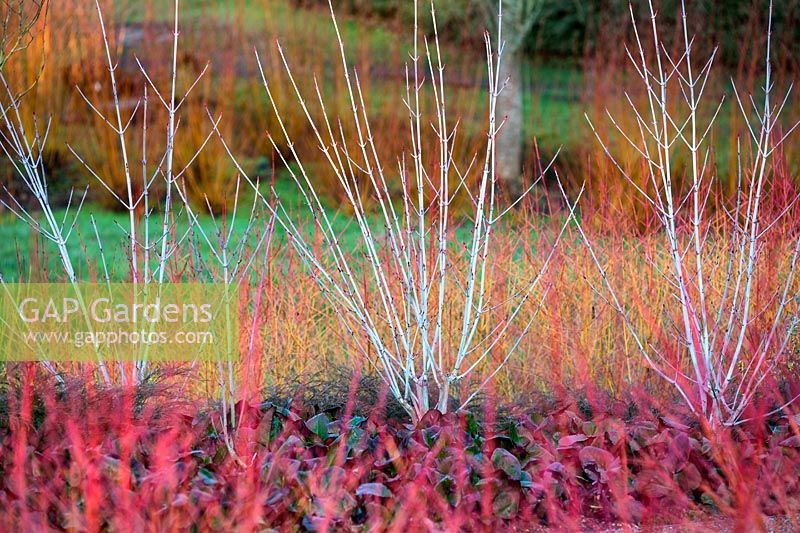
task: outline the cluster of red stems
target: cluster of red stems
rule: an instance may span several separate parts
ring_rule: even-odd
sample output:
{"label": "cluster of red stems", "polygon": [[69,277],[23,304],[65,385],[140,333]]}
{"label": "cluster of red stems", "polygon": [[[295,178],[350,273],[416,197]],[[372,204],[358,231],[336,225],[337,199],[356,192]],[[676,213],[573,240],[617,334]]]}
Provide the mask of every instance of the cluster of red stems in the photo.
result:
{"label": "cluster of red stems", "polygon": [[516,408],[502,414],[487,402],[482,410],[445,414],[432,410],[416,424],[385,418],[382,398],[366,417],[355,414],[362,408],[355,400],[355,383],[346,406],[325,412],[308,406],[270,403],[237,405],[240,415],[232,437],[245,465],[229,452],[219,428],[224,424],[220,409],[199,409],[195,403],[175,401],[167,390],[152,390],[146,398],[75,382],[57,396],[29,384],[10,392],[0,426],[0,524],[4,530],[199,530],[389,530],[451,531],[538,524],[568,530],[612,520],[626,524],[692,523],[720,510],[745,527],[756,527],[763,513],[796,515],[800,508],[800,418],[775,416],[722,431],[711,431],[686,412],[656,404],[648,394],[612,400],[597,394],[564,394],[559,399],[542,400],[537,407]]}

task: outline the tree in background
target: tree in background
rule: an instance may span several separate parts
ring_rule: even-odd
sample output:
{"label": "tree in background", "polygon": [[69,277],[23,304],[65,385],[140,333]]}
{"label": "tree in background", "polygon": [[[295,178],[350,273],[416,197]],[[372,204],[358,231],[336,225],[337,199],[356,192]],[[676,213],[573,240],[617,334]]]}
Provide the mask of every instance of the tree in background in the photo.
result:
{"label": "tree in background", "polygon": [[486,19],[491,31],[496,34],[498,24],[502,24],[502,32],[504,43],[500,65],[501,79],[504,85],[497,101],[497,117],[504,122],[496,142],[497,173],[511,194],[515,196],[524,191],[522,178],[523,134],[523,93],[521,85],[521,70],[524,44],[528,35],[541,13],[544,0],[500,0],[501,16],[497,16],[498,0],[478,0],[484,8]]}

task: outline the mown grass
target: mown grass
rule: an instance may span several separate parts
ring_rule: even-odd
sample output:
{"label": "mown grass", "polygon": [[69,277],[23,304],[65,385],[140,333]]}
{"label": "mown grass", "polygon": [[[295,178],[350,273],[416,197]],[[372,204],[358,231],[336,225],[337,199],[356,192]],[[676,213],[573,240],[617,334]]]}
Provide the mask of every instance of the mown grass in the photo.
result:
{"label": "mown grass", "polygon": [[[127,212],[112,210],[95,201],[84,202],[79,215],[75,218],[75,205],[68,212],[64,207],[55,211],[56,220],[75,221],[74,230],[76,238],[68,240],[68,251],[78,269],[78,276],[84,276],[93,272],[99,276],[104,260],[112,280],[125,281],[128,274],[128,259],[125,254],[129,221]],[[58,258],[50,242],[37,240],[38,234],[25,222],[7,211],[0,213],[0,274],[5,280],[30,279],[44,272],[45,265],[50,276],[59,271]],[[233,236],[242,236],[248,228],[248,214],[255,200],[258,215],[252,225],[257,231],[265,231],[271,218],[269,209],[263,202],[271,195],[269,184],[261,183],[262,200],[256,200],[251,184],[241,180],[237,216],[211,214],[201,205],[193,205],[199,224],[212,240],[218,228],[233,226]],[[335,200],[321,195],[321,201],[345,250],[353,252],[363,245],[361,233],[354,218],[341,210]],[[285,210],[296,214],[301,227],[305,226],[310,238],[314,230],[313,223],[308,219],[303,198],[287,171],[279,171],[273,188]],[[151,243],[161,235],[163,221],[161,212],[155,209],[150,217],[149,231]],[[174,221],[174,235],[185,235],[189,227],[188,218],[181,209]],[[465,219],[455,228],[457,241],[466,243],[471,231],[470,220]],[[289,245],[286,233],[280,225],[274,224],[271,242],[277,246]],[[207,243],[200,238],[196,244],[202,257],[207,257],[210,253]],[[374,212],[368,220],[372,228],[380,227],[382,223]],[[140,213],[138,232],[143,232]],[[530,239],[535,240],[535,232],[531,232]],[[140,234],[138,238],[141,242],[144,237]]]}
{"label": "mown grass", "polygon": [[[83,205],[79,216],[75,218],[74,206],[67,214],[66,221],[75,220],[74,232],[77,238],[68,240],[68,250],[75,264],[80,266],[79,276],[102,267],[102,256],[104,256],[111,277],[122,281],[127,274],[127,258],[124,254],[127,238],[126,233],[129,223],[127,212],[111,210],[96,202],[90,201]],[[0,272],[6,280],[28,279],[39,274],[31,269],[43,270],[43,260],[51,272],[58,271],[57,258],[50,243],[36,241],[36,234],[29,225],[8,212],[0,213]],[[200,206],[195,207],[199,224],[209,236],[215,235],[215,227],[232,224],[234,235],[242,235],[248,227],[248,211],[253,204],[254,192],[244,180],[241,186],[239,214],[236,218],[230,217],[212,216]],[[351,247],[358,241],[358,229],[348,217],[336,212],[329,200],[322,199],[333,222],[340,231],[343,243]],[[276,181],[275,190],[284,205],[291,209],[300,205],[302,198],[286,175]],[[155,211],[150,215],[150,242],[159,236],[162,230],[161,212]],[[175,218],[175,235],[185,235],[189,225],[187,216],[182,215]],[[265,217],[270,216],[259,200],[256,209],[261,212],[255,224],[262,231],[266,224]],[[280,244],[286,241],[285,233],[277,226],[273,237]],[[208,245],[201,240],[197,244],[202,255],[208,255]],[[57,220],[63,220],[67,209],[63,208],[56,211]],[[262,194],[269,195],[268,187],[263,187]]]}

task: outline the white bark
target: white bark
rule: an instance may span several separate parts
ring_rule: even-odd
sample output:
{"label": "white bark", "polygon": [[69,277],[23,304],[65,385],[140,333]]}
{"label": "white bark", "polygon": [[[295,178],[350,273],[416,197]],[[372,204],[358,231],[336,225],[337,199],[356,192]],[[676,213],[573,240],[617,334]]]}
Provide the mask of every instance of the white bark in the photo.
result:
{"label": "white bark", "polygon": [[[309,242],[307,229],[298,226],[280,203],[273,207],[237,162],[237,169],[250,183],[280,224],[354,344],[386,382],[392,394],[416,421],[433,406],[443,412],[449,410],[455,387],[481,367],[490,365],[489,375],[458,400],[463,408],[509,359],[537,316],[538,306],[512,336],[509,330],[530,298],[535,295],[567,224],[563,225],[539,271],[500,303],[487,301],[493,250],[492,241],[499,219],[510,210],[498,207],[497,134],[500,123],[497,108],[501,84],[502,29],[494,42],[486,37],[489,107],[486,135],[480,162],[465,170],[475,175],[467,176],[452,161],[457,127],[448,120],[444,70],[434,19],[434,42],[422,41],[415,18],[415,42],[407,72],[406,95],[402,103],[409,120],[410,154],[398,154],[397,176],[402,185],[401,198],[391,199],[388,186],[388,166],[383,163],[375,143],[358,76],[351,70],[331,5],[331,12],[337,35],[344,82],[350,101],[352,131],[350,137],[328,118],[321,90],[315,87],[321,118],[313,117],[282,48],[277,45],[299,105],[347,199],[360,234],[361,253],[345,253],[303,161],[285,127],[265,71],[261,72],[267,96],[278,118],[279,130],[290,153],[284,154],[271,136],[274,149],[285,164],[290,157],[297,165],[286,166],[324,243],[321,247]],[[467,220],[472,232],[463,252],[462,243],[454,242],[456,221],[449,208],[458,190],[467,188],[474,208]],[[377,223],[364,204],[365,193],[355,185],[361,175],[368,179],[370,199],[377,204]],[[427,89],[435,102],[431,116],[423,116],[423,95]],[[423,73],[423,61],[432,75],[427,80]],[[445,321],[445,312],[453,313],[457,320]],[[436,165],[426,164],[435,153]],[[430,139],[429,125],[433,125],[434,139]],[[357,141],[348,146],[348,139],[354,135]],[[495,312],[502,305],[507,313]]]}
{"label": "white bark", "polygon": [[[787,257],[788,277],[766,300],[774,302],[766,335],[751,319],[756,307],[752,289],[769,259],[764,253],[767,233],[799,198],[790,199],[785,210],[775,219],[765,224],[762,207],[769,181],[770,156],[798,125],[791,126],[778,140],[775,132],[788,95],[775,103],[770,58],[771,21],[767,31],[766,74],[762,103],[751,98],[753,113],[747,112],[737,91],[733,88],[750,137],[752,160],[744,164],[738,150],[739,176],[735,209],[721,223],[709,217],[707,207],[713,176],[710,164],[709,134],[722,102],[713,107],[708,121],[702,124],[700,107],[713,62],[714,54],[698,68],[694,62],[685,9],[682,4],[682,49],[679,57],[673,57],[659,35],[656,12],[650,1],[649,40],[642,39],[631,7],[636,47],[628,53],[645,91],[644,105],[627,98],[636,126],[627,130],[607,111],[616,133],[640,155],[649,183],[645,189],[626,173],[592,123],[591,127],[609,158],[634,190],[648,203],[661,223],[673,269],[662,274],[673,289],[674,315],[680,319],[679,345],[689,358],[687,368],[675,368],[663,352],[644,339],[621,304],[586,234],[579,228],[615,306],[645,360],[658,375],[674,386],[692,411],[714,425],[739,424],[758,389],[785,355],[788,340],[797,326],[796,294],[791,294],[800,248],[800,239]],[[674,161],[681,156],[691,163],[686,173],[692,184],[688,191],[678,190]],[[727,239],[728,258],[721,265],[710,258],[717,239]],[[724,279],[723,285],[716,290],[708,285],[712,279]],[[682,222],[688,222],[689,232],[681,231]],[[755,345],[746,345],[745,338],[756,339]]]}

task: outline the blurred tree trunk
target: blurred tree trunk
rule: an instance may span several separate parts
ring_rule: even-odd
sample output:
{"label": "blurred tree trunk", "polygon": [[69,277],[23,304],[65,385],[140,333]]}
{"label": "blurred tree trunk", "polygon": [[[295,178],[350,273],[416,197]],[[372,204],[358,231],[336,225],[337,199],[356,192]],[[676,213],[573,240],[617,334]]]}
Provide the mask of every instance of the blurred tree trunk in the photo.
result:
{"label": "blurred tree trunk", "polygon": [[499,177],[505,185],[508,193],[514,198],[523,192],[522,162],[523,152],[523,91],[521,85],[521,73],[522,55],[519,50],[511,50],[509,54],[504,56],[501,61],[500,74],[501,85],[508,79],[498,98],[497,105],[497,117],[504,122],[497,140],[497,170]]}
{"label": "blurred tree trunk", "polygon": [[490,30],[496,35],[498,31],[498,6],[502,5],[502,38],[504,45],[503,52],[500,62],[500,81],[501,85],[507,82],[498,98],[497,118],[505,121],[498,137],[496,148],[496,169],[508,192],[514,197],[525,190],[522,170],[523,156],[523,89],[521,81],[521,70],[524,42],[534,24],[540,17],[544,0],[498,0],[478,0],[483,7]]}

